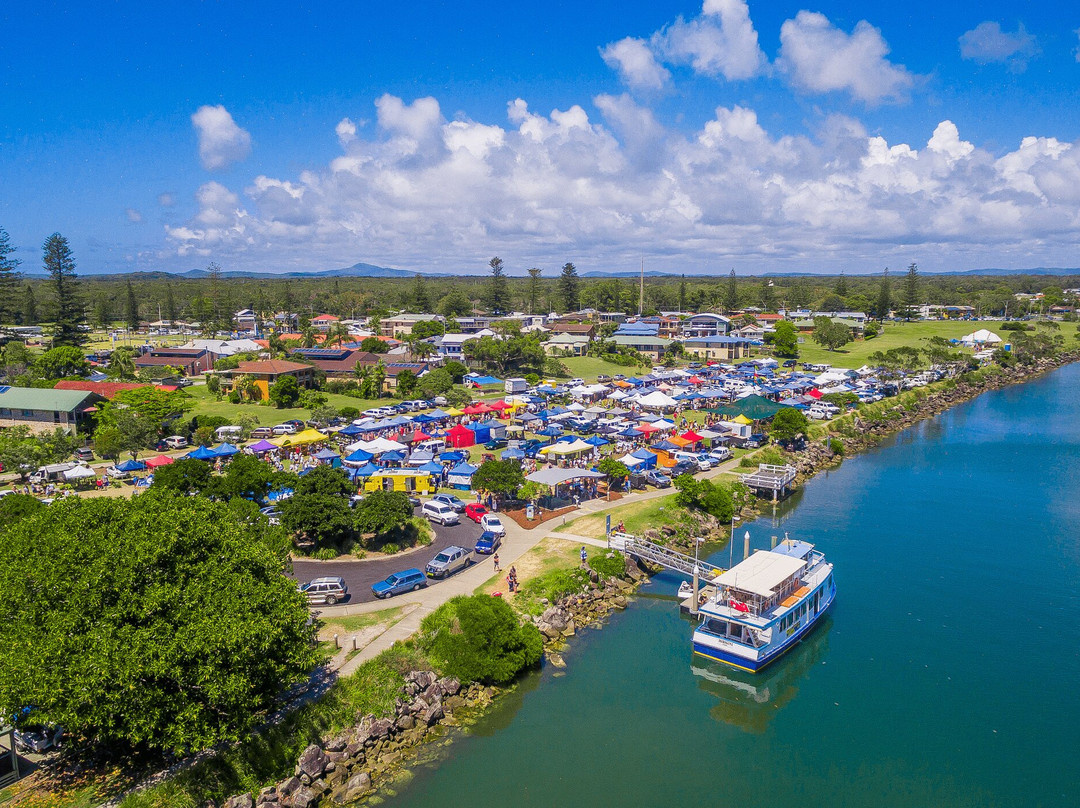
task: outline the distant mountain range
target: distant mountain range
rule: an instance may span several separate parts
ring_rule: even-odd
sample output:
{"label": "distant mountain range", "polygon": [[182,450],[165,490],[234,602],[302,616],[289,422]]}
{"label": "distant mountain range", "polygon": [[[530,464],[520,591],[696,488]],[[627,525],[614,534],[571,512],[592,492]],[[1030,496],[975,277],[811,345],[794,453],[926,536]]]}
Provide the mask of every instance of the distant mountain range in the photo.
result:
{"label": "distant mountain range", "polygon": [[[224,270],[221,274],[222,278],[250,279],[398,278],[413,278],[417,272],[359,262],[349,267],[312,272],[294,271],[284,272]],[[1027,269],[992,268],[941,272],[920,271],[925,275],[960,276],[1009,276],[1028,275],[1061,276],[1080,275],[1080,268],[1039,267]],[[204,269],[192,269],[182,272],[146,271],[95,274],[86,276],[101,279],[131,276],[160,279],[199,280],[209,278],[209,273]],[[580,274],[583,279],[632,279],[640,277],[640,272],[631,270],[589,271]],[[759,275],[740,273],[738,277],[774,277],[779,278],[809,276],[819,273],[791,272],[770,272]],[[466,276],[483,277],[487,272],[470,273],[462,271],[453,273],[442,272],[438,273],[424,272],[418,273],[427,278],[441,278]],[[681,274],[648,269],[644,274],[648,278],[678,278]],[[40,272],[27,272],[23,275],[28,278],[43,278],[48,276]],[[893,277],[902,276],[904,269],[897,269],[892,273]],[[690,279],[702,278],[700,273],[687,274]],[[725,271],[709,277],[719,278],[726,276]]]}

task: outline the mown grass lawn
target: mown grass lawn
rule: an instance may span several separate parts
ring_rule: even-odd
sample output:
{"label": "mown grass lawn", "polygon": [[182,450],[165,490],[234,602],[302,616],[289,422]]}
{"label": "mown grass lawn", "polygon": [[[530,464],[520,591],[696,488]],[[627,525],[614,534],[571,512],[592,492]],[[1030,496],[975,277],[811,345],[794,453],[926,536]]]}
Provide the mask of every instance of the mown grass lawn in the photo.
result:
{"label": "mown grass lawn", "polygon": [[593,383],[599,375],[613,376],[620,373],[626,376],[642,375],[648,372],[648,368],[622,366],[594,357],[571,357],[558,359],[569,369],[572,377],[578,377]]}
{"label": "mown grass lawn", "polygon": [[[270,426],[292,419],[306,420],[310,418],[311,410],[299,407],[279,409],[274,406],[261,403],[251,403],[233,404],[226,398],[218,399],[203,385],[196,385],[185,389],[196,401],[196,408],[188,415],[192,417],[199,415],[220,416],[232,420],[241,414],[249,414],[255,417],[261,425]],[[326,394],[328,405],[339,409],[350,406],[362,411],[387,404],[388,399],[374,400],[359,399],[339,394]]]}
{"label": "mown grass lawn", "polygon": [[649,527],[657,527],[671,520],[671,514],[678,509],[674,502],[674,494],[663,497],[636,502],[615,508],[608,512],[582,516],[556,528],[555,532],[570,533],[591,538],[602,539],[606,536],[606,515],[610,513],[612,526],[624,521],[626,532],[633,534],[639,534]]}
{"label": "mown grass lawn", "polygon": [[829,351],[813,342],[811,334],[799,335],[805,340],[799,346],[799,361],[826,364],[844,368],[857,368],[867,363],[869,354],[903,346],[922,348],[926,337],[940,336],[946,339],[956,339],[980,329],[988,329],[1007,339],[1000,329],[1001,322],[943,321],[915,321],[908,323],[885,323],[882,332],[875,338],[868,340],[857,340],[836,351]]}

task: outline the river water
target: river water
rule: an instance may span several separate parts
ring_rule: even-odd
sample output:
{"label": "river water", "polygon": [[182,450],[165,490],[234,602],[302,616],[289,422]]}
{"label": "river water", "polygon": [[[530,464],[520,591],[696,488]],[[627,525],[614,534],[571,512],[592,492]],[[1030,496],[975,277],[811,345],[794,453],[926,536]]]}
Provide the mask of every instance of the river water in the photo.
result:
{"label": "river water", "polygon": [[[654,578],[628,610],[613,617],[601,631],[580,632],[567,653],[568,669],[537,672],[446,749],[443,760],[417,769],[383,804],[396,807],[572,806],[1068,806],[1080,804],[1080,368],[1073,365],[1031,382],[989,393],[918,426],[812,480],[775,514],[748,525],[754,547],[768,547],[772,534],[814,541],[834,564],[838,593],[834,611],[810,639],[761,676],[746,675],[690,655],[691,622],[679,616],[673,595],[680,579],[666,574]],[[726,548],[715,559],[726,566]]]}

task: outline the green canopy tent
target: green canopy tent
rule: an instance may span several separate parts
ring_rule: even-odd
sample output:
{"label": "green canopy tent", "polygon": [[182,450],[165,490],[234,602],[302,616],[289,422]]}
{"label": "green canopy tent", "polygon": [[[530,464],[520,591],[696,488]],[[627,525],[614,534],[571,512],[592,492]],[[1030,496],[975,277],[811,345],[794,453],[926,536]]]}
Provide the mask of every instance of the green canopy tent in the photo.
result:
{"label": "green canopy tent", "polygon": [[762,396],[754,394],[719,408],[705,410],[710,413],[732,418],[742,414],[753,421],[757,421],[770,419],[785,406],[772,401]]}

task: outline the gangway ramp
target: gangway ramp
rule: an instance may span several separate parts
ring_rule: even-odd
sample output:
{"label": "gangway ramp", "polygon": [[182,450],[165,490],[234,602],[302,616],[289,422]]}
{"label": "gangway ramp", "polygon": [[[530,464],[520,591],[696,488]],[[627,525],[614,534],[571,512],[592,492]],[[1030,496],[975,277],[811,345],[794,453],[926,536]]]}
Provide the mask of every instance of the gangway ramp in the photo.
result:
{"label": "gangway ramp", "polygon": [[648,541],[627,533],[613,532],[608,536],[609,546],[636,558],[653,563],[666,569],[672,570],[691,577],[696,563],[699,576],[710,580],[723,573],[724,569],[702,560],[696,560],[690,556],[653,542]]}

